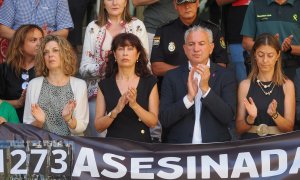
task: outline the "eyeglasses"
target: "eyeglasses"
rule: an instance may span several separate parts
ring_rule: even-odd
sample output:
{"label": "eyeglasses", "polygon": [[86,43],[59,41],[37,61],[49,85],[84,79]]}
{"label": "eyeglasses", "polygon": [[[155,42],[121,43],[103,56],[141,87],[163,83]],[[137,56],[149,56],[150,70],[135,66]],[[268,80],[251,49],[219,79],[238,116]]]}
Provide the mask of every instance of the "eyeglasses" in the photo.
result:
{"label": "eyeglasses", "polygon": [[22,72],[21,77],[24,81],[21,86],[24,91],[27,87],[29,82],[29,75],[27,71],[26,72]]}

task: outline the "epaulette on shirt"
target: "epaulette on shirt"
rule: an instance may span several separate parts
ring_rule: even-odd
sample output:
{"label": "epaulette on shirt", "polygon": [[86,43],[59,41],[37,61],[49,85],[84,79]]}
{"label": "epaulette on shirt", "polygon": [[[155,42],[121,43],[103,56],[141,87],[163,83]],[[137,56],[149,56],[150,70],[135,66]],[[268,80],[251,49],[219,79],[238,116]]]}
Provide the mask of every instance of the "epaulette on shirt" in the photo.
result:
{"label": "epaulette on shirt", "polygon": [[201,20],[199,21],[200,23],[198,24],[202,25],[200,24],[204,24],[210,27],[217,28],[217,29],[221,29],[220,26],[213,22],[209,20]]}
{"label": "epaulette on shirt", "polygon": [[[212,31],[213,35],[217,35],[214,33],[216,33],[221,30],[220,26],[216,24],[209,20],[201,20],[197,22],[199,23],[199,25],[206,27]],[[223,36],[221,36],[219,40],[219,41],[221,48],[226,49],[226,44]],[[217,43],[216,41],[215,43]]]}

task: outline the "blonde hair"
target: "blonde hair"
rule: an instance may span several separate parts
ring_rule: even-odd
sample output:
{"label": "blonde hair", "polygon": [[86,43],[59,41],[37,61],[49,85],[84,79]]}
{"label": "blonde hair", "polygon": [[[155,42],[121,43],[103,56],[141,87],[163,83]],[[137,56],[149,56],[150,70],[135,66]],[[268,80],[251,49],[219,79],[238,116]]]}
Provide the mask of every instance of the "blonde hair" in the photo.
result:
{"label": "blonde hair", "polygon": [[[109,15],[106,9],[105,10],[104,0],[100,0],[100,8],[98,18],[97,24],[101,27],[107,24],[108,22]],[[132,17],[131,17],[129,8],[130,4],[129,0],[126,0],[126,5],[123,12],[122,13],[122,20],[126,22],[124,23],[129,23],[132,19]]]}
{"label": "blonde hair", "polygon": [[254,82],[255,82],[256,79],[259,72],[258,66],[257,65],[255,56],[256,50],[260,47],[264,45],[269,46],[275,49],[275,50],[279,56],[274,68],[274,72],[272,80],[276,85],[282,85],[286,82],[285,81],[287,78],[284,74],[282,70],[282,60],[280,55],[281,53],[281,47],[279,41],[272,35],[268,33],[264,33],[260,35],[256,38],[256,39],[250,54],[251,64],[251,71],[249,74],[248,79],[249,79]]}
{"label": "blonde hair", "polygon": [[28,34],[34,31],[35,30],[39,30],[42,34],[43,36],[43,30],[38,26],[33,24],[29,24],[27,25],[23,25],[18,28],[14,34],[9,44],[7,55],[7,63],[15,72],[17,76],[20,75],[22,67],[23,67],[24,53],[23,48],[25,40]]}
{"label": "blonde hair", "polygon": [[75,74],[77,69],[77,57],[72,47],[68,41],[64,38],[59,36],[53,35],[47,35],[43,40],[41,43],[40,48],[36,57],[36,66],[35,64],[36,77],[40,76],[44,76],[45,77],[49,75],[49,71],[46,65],[44,57],[44,51],[46,44],[52,41],[56,42],[57,43],[59,47],[59,51],[60,59],[62,62],[62,66],[64,74],[68,76],[71,76]]}

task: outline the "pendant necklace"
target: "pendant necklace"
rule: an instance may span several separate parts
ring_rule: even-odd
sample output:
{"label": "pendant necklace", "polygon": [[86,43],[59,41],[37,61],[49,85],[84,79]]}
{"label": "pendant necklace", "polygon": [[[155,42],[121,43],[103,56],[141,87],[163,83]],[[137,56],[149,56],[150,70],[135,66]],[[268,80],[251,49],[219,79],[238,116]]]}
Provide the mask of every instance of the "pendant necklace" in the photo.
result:
{"label": "pendant necklace", "polygon": [[[257,80],[256,81],[263,93],[268,96],[271,95],[275,86],[275,82],[274,84],[272,81],[268,84],[263,84],[262,81],[260,81],[257,77]],[[271,90],[269,91],[264,90],[271,87],[272,86]],[[273,87],[272,85],[273,83]]]}

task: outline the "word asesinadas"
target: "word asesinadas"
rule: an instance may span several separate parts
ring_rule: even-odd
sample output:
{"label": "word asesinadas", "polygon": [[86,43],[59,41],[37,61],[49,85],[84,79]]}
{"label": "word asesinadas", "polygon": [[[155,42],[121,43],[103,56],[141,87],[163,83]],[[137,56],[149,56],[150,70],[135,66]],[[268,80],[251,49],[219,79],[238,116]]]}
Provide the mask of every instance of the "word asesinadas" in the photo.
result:
{"label": "word asesinadas", "polygon": [[[229,167],[230,166],[228,154],[219,154],[219,161],[217,162],[207,155],[198,156],[174,157],[163,157],[159,159],[155,159],[154,157],[136,157],[126,158],[126,157],[111,153],[103,153],[103,160],[105,167],[109,166],[113,168],[109,169],[103,169],[100,175],[95,156],[93,149],[82,147],[75,162],[71,177],[80,177],[81,173],[90,173],[91,177],[101,177],[101,176],[114,179],[123,178],[128,173],[130,173],[130,179],[155,179],[156,176],[162,179],[174,179],[178,178],[189,179],[210,179],[212,173],[216,173],[221,178],[238,178],[243,174],[248,174],[250,178],[269,177],[274,177],[283,174],[288,170],[289,174],[297,174],[300,167],[300,147],[297,148],[291,167],[288,169],[288,156],[286,151],[281,149],[262,150],[259,164],[261,164],[261,174],[258,173],[259,171],[255,162],[250,152],[242,152],[238,153],[233,166]],[[273,164],[275,158],[276,160],[277,168],[271,168],[271,160]],[[196,165],[201,162],[200,166]]]}

